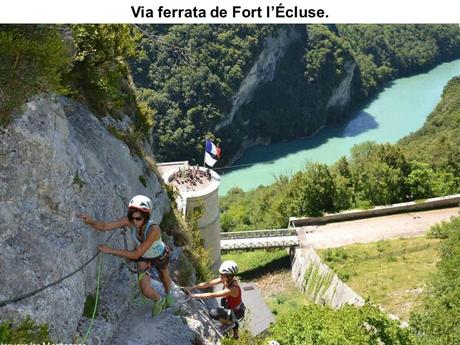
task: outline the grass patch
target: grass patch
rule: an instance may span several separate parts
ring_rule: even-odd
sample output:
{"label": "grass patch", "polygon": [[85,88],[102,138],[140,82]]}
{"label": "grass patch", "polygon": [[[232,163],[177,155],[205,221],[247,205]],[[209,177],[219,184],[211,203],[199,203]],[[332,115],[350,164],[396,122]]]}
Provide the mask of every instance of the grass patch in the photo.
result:
{"label": "grass patch", "polygon": [[[91,294],[92,295],[88,295],[85,301],[83,315],[84,316],[88,318],[92,318],[94,310],[96,306],[96,296]],[[99,315],[98,314],[98,307],[96,310],[95,316]]]}
{"label": "grass patch", "polygon": [[319,250],[318,254],[329,266],[359,294],[365,298],[369,298],[374,302],[381,305],[385,310],[402,318],[407,321],[411,312],[420,310],[422,301],[421,294],[432,272],[434,272],[438,257],[439,240],[422,237],[417,238],[401,239],[362,244],[357,244],[334,249]]}
{"label": "grass patch", "polygon": [[285,281],[287,286],[286,290],[276,295],[276,296],[267,298],[266,302],[268,306],[276,318],[290,315],[298,310],[302,307],[311,303],[308,298],[306,294],[305,294],[295,287],[291,277],[289,275],[288,280]]}

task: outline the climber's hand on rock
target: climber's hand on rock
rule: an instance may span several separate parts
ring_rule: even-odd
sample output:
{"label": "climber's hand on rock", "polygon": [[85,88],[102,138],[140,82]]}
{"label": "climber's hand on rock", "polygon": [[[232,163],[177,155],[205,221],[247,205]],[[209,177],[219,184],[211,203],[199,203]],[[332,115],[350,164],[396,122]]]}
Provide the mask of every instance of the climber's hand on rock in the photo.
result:
{"label": "climber's hand on rock", "polygon": [[81,219],[82,220],[87,224],[91,224],[92,223],[92,219],[91,218],[88,214],[84,213],[79,213],[81,214],[77,214],[77,217]]}
{"label": "climber's hand on rock", "polygon": [[101,251],[103,253],[110,254],[112,249],[112,248],[109,247],[105,245],[99,245],[98,247],[99,251]]}
{"label": "climber's hand on rock", "polygon": [[193,287],[181,287],[181,290],[185,293],[189,295],[191,294],[191,289],[192,291]]}

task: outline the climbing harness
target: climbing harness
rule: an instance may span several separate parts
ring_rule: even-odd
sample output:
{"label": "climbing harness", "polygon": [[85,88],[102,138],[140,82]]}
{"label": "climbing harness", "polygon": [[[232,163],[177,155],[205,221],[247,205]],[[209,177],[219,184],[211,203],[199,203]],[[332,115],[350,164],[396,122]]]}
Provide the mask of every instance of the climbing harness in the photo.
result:
{"label": "climbing harness", "polygon": [[[124,264],[125,266],[131,273],[136,274],[141,274],[146,272],[150,269],[139,270],[135,268],[132,267],[135,262],[126,258],[124,260]],[[125,250],[129,250],[127,241],[127,237],[126,232],[129,230],[125,227],[123,227],[121,231],[122,235],[123,235],[124,247]]]}

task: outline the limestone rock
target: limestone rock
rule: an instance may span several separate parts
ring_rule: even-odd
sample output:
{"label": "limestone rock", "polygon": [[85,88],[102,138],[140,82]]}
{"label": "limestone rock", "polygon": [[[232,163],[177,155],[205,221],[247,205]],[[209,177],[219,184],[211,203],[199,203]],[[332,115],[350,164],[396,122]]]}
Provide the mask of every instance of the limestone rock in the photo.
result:
{"label": "limestone rock", "polygon": [[[127,146],[112,136],[95,116],[78,103],[62,97],[47,96],[35,99],[27,104],[21,116],[0,132],[0,301],[21,295],[55,281],[78,268],[97,253],[96,246],[105,242],[111,233],[96,232],[75,216],[80,212],[85,212],[98,219],[105,220],[118,219],[126,213],[125,205],[134,194],[145,194],[152,198],[154,205],[154,217],[159,221],[171,205],[155,174],[149,174],[144,162],[139,158],[131,156]],[[62,342],[71,342],[81,316],[86,296],[94,291],[96,263],[94,260],[90,265],[61,283],[27,299],[3,307],[0,314],[0,321],[8,319],[19,320],[30,314],[36,322],[49,324],[52,339]],[[120,259],[113,256],[105,256],[103,274],[104,281],[119,268]],[[122,237],[116,232],[108,245],[123,248]],[[140,181],[139,176],[144,176],[147,188]]]}

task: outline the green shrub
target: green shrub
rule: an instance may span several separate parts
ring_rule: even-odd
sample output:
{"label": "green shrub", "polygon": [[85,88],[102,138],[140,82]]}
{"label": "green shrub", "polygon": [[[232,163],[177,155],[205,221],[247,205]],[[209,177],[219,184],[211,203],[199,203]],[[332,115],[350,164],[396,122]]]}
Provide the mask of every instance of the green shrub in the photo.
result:
{"label": "green shrub", "polygon": [[428,233],[428,237],[432,238],[443,239],[447,239],[452,230],[452,229],[456,229],[460,228],[460,217],[453,217],[448,221],[444,221],[440,223],[433,225],[430,229]]}
{"label": "green shrub", "polygon": [[79,90],[86,99],[93,110],[100,114],[112,113],[110,115],[119,114],[128,104],[132,107],[135,102],[135,97],[128,80],[129,69],[126,63],[128,59],[138,56],[137,43],[141,35],[130,25],[94,24],[96,25],[78,24],[72,26],[72,33],[75,52],[74,64],[71,77]]}
{"label": "green shrub", "polygon": [[46,343],[51,342],[49,335],[48,327],[45,323],[40,325],[35,323],[30,317],[29,316],[18,325],[14,327],[11,322],[7,321],[0,323],[0,343],[5,344],[17,344],[24,343],[22,344],[37,343]]}
{"label": "green shrub", "polygon": [[12,119],[12,113],[30,97],[40,92],[47,91],[53,91],[65,95],[69,90],[63,81],[63,76],[70,68],[71,59],[62,37],[58,30],[60,26],[34,25],[0,25],[0,126],[6,126]]}
{"label": "green shrub", "polygon": [[[188,216],[186,222],[175,208],[170,213],[164,216],[160,225],[163,231],[174,236],[175,242],[183,247],[185,255],[192,261],[197,273],[197,279],[202,280],[206,280],[211,278],[211,258],[208,250],[204,249],[200,231],[198,227],[198,219],[200,216],[200,210],[197,210]],[[185,271],[180,273],[190,276],[190,272]],[[168,195],[173,190],[168,188]],[[184,280],[188,279],[184,275]],[[172,193],[169,198],[173,197]]]}
{"label": "green shrub", "polygon": [[331,249],[327,249],[324,255],[324,260],[328,263],[332,262],[337,263],[341,263],[345,262],[348,258],[348,254],[346,250],[343,248],[329,248]]}
{"label": "green shrub", "polygon": [[281,317],[271,329],[271,336],[283,345],[378,345],[383,344],[390,345],[408,345],[415,344],[413,335],[406,329],[402,329],[397,321],[390,320],[388,316],[376,307],[367,304],[360,308],[348,305],[336,310],[316,305],[305,306],[292,314]]}
{"label": "green shrub", "polygon": [[[88,295],[86,298],[84,306],[83,316],[87,317],[88,318],[92,318],[93,316],[94,310],[96,306],[97,308],[96,302],[96,296],[94,295]],[[98,311],[96,308],[96,314],[95,314],[97,317]]]}
{"label": "green shrub", "polygon": [[246,330],[242,330],[241,332],[240,330],[240,337],[238,340],[228,337],[224,337],[221,342],[222,345],[264,345],[268,342],[261,337],[260,336],[256,337],[252,337],[250,333]]}

